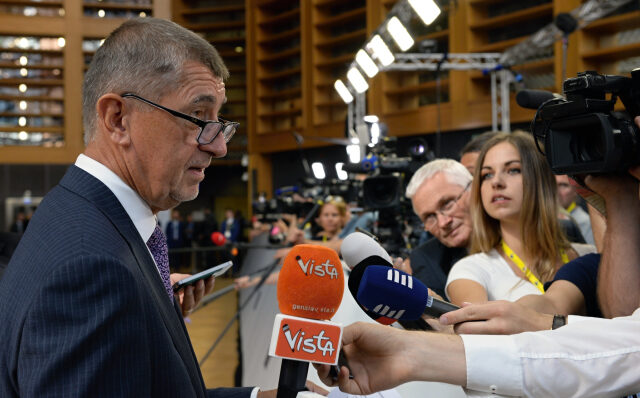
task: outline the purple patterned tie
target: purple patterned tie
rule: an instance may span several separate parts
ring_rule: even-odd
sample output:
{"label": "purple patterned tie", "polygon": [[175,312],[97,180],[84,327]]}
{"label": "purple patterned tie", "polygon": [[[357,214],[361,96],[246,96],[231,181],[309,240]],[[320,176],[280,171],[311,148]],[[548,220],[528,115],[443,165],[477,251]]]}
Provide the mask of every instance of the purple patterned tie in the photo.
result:
{"label": "purple patterned tie", "polygon": [[173,300],[173,291],[171,286],[167,242],[166,238],[160,227],[156,224],[156,228],[147,242],[147,245],[156,263],[168,295],[169,295],[170,300]]}

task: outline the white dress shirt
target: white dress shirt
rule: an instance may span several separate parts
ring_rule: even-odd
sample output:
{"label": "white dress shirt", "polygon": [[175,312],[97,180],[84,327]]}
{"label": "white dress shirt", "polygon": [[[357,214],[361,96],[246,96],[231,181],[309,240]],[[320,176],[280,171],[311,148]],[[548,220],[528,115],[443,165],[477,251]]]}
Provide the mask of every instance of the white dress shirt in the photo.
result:
{"label": "white dress shirt", "polygon": [[467,389],[508,396],[545,397],[620,397],[640,392],[640,372],[638,366],[640,362],[640,307],[631,316],[608,319],[571,316],[567,325],[555,330],[522,333],[508,336],[462,335],[467,363]]}
{"label": "white dress shirt", "polygon": [[80,154],[76,160],[75,165],[95,177],[107,186],[117,198],[134,224],[145,244],[151,236],[156,226],[156,219],[147,203],[129,186],[117,175],[107,167],[84,154]]}

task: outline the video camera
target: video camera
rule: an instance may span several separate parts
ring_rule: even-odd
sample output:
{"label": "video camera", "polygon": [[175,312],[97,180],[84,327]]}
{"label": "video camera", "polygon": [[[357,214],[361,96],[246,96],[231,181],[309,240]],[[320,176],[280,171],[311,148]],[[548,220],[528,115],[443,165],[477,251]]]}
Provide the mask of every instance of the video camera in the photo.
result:
{"label": "video camera", "polygon": [[[594,70],[579,73],[577,77],[568,79],[562,84],[566,99],[558,98],[549,99],[540,105],[532,122],[531,130],[535,138],[539,150],[545,154],[553,172],[557,174],[587,174],[626,171],[629,167],[640,163],[640,131],[633,121],[635,117],[640,115],[640,68],[632,71],[630,77],[597,74]],[[614,112],[614,106],[619,96],[627,112]]]}
{"label": "video camera", "polygon": [[405,221],[415,218],[410,201],[404,197],[405,188],[410,178],[417,169],[429,160],[430,154],[424,141],[420,139],[413,140],[409,146],[409,157],[397,157],[397,137],[385,137],[371,149],[371,153],[359,165],[353,165],[349,168],[342,168],[347,171],[370,174],[362,183],[362,194],[359,203],[366,211],[378,211],[378,221],[372,232],[379,238],[382,246],[390,253],[394,255],[401,255],[407,244],[405,237],[410,241],[415,240],[410,231],[414,230],[421,231],[421,223],[416,218],[419,228],[413,228],[413,223],[408,222],[408,229]]}

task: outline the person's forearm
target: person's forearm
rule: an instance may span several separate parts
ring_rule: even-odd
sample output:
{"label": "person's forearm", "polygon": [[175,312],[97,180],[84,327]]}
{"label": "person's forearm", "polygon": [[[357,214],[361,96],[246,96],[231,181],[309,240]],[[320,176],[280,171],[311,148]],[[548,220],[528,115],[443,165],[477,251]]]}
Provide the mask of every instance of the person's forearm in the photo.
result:
{"label": "person's forearm", "polygon": [[637,283],[640,279],[640,209],[637,198],[626,205],[607,205],[607,228],[604,239],[604,248],[598,274],[598,283],[597,290],[600,306],[603,313],[607,318],[630,315],[638,306],[640,302],[640,290]]}
{"label": "person's forearm", "polygon": [[540,313],[547,314],[554,314],[558,313],[558,312],[553,302],[544,295],[534,295],[530,295],[524,296],[515,302],[518,303],[536,311]]}
{"label": "person's forearm", "polygon": [[412,374],[407,380],[415,380],[441,382],[457,385],[465,386],[467,378],[465,353],[462,339],[457,335],[433,333],[426,333],[422,331],[409,332],[412,340],[409,346],[415,348],[408,352],[407,363],[414,364],[411,368]]}

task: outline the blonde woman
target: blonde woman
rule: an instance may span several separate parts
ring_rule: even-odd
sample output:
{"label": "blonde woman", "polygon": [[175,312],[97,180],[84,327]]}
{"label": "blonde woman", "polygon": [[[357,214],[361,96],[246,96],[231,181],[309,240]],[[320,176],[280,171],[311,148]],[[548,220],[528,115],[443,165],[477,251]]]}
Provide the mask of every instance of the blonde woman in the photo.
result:
{"label": "blonde woman", "polygon": [[445,291],[451,301],[459,306],[466,302],[476,303],[491,300],[505,300],[514,301],[526,295],[544,293],[544,283],[551,280],[559,267],[578,256],[593,251],[591,246],[569,244],[559,224],[557,217],[557,195],[555,179],[546,161],[536,148],[531,136],[523,132],[498,134],[485,144],[479,156],[472,186],[470,208],[473,226],[471,237],[470,255],[454,265],[449,274]]}
{"label": "blonde woman", "polygon": [[346,220],[346,205],[344,201],[341,197],[330,197],[319,209],[315,221],[320,230],[310,239],[314,241],[321,241],[325,242],[338,239],[338,236],[345,224]]}

